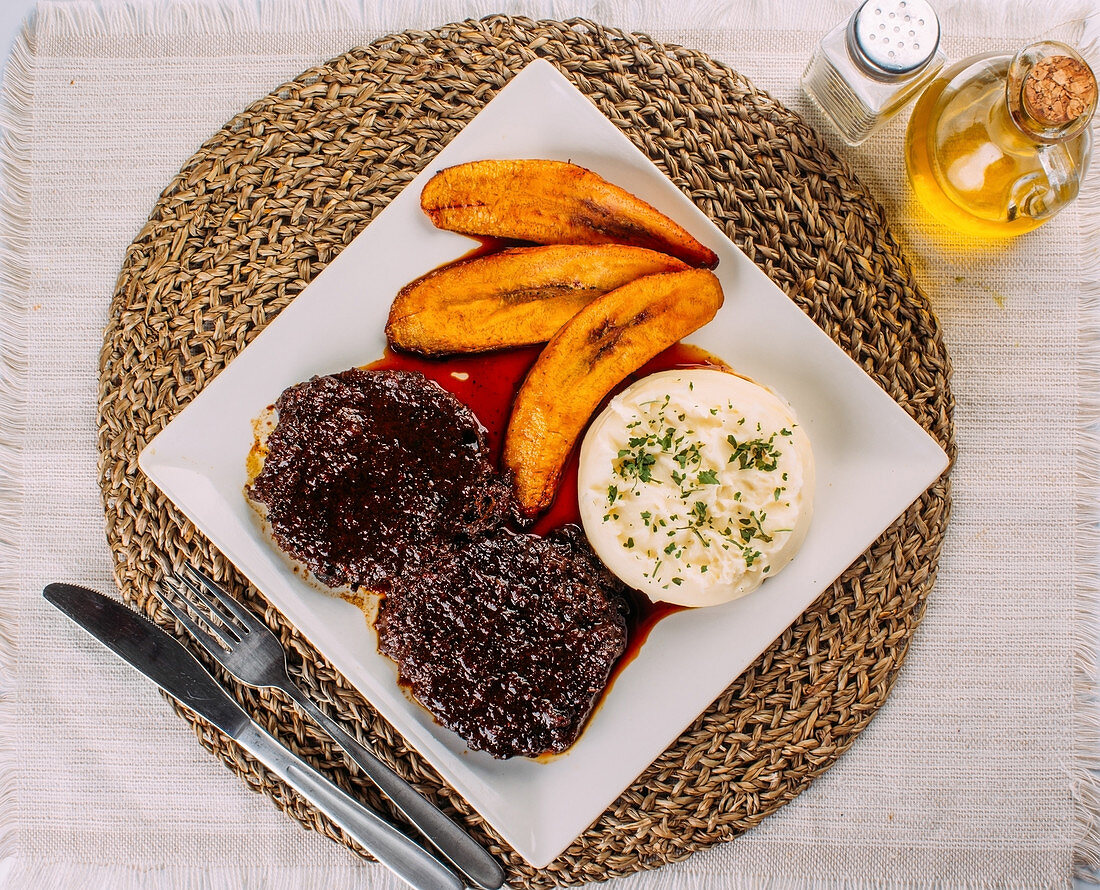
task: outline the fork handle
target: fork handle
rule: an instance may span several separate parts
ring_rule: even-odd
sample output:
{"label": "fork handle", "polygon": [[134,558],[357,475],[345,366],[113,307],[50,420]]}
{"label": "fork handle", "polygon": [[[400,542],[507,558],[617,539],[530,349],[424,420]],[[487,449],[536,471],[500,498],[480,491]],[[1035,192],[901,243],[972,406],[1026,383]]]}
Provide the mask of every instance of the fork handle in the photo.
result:
{"label": "fork handle", "polygon": [[292,681],[280,688],[302,711],[329,734],[413,826],[448,860],[478,887],[495,890],[504,884],[505,874],[501,865],[457,824],[327,715]]}
{"label": "fork handle", "polygon": [[425,848],[348,795],[254,723],[248,723],[234,736],[241,746],[323,812],[384,865],[416,890],[463,890],[465,883]]}

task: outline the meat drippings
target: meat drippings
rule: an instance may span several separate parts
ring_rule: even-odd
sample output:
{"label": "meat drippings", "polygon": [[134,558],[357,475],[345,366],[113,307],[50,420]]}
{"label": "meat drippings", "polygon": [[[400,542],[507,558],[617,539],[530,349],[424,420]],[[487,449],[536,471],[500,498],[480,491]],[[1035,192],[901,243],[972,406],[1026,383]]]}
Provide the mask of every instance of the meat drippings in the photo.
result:
{"label": "meat drippings", "polygon": [[578,737],[627,642],[626,605],[620,584],[598,563],[578,527],[546,537],[499,530],[471,539],[425,572],[397,580],[381,604],[376,624],[380,650],[398,663],[400,679],[443,725],[458,733],[473,749],[484,750],[498,757],[531,756],[566,750]]}
{"label": "meat drippings", "polygon": [[268,438],[263,466],[247,493],[264,507],[275,541],[326,585],[383,592],[399,577],[415,574],[451,548],[456,535],[472,535],[500,523],[508,510],[510,488],[495,472],[487,454],[484,429],[471,411],[444,389],[417,372],[352,370],[315,378],[287,389],[277,401],[278,423]]}

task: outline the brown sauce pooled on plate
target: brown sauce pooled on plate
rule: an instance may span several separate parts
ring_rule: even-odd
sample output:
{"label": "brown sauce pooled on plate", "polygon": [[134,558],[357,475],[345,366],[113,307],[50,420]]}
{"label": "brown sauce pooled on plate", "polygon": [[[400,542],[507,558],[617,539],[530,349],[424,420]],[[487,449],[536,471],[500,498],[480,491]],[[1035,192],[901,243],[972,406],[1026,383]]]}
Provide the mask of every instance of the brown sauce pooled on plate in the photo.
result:
{"label": "brown sauce pooled on plate", "polygon": [[[489,458],[495,466],[499,465],[501,450],[516,393],[542,350],[541,345],[481,354],[459,355],[443,359],[424,357],[396,351],[387,346],[383,357],[365,366],[366,369],[415,371],[436,382],[472,410],[485,427]],[[727,364],[699,347],[678,343],[665,350],[619,384],[593,412],[593,418],[600,413],[613,396],[637,380],[654,373],[673,369],[707,367],[728,368]],[[577,490],[578,449],[574,449],[563,471],[556,498],[549,508],[532,526],[533,533],[543,534],[567,524],[580,524]]]}

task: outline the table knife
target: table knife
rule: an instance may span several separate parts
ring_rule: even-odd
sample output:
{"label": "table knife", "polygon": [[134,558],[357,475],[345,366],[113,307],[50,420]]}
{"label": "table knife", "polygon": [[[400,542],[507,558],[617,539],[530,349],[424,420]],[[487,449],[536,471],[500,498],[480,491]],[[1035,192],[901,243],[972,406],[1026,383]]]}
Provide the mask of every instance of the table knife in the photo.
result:
{"label": "table knife", "polygon": [[377,859],[416,890],[463,890],[465,883],[421,845],[343,791],[260,727],[181,643],[142,616],[118,602],[86,588],[56,582],[43,589],[44,598],[184,706],[213,724],[319,809]]}

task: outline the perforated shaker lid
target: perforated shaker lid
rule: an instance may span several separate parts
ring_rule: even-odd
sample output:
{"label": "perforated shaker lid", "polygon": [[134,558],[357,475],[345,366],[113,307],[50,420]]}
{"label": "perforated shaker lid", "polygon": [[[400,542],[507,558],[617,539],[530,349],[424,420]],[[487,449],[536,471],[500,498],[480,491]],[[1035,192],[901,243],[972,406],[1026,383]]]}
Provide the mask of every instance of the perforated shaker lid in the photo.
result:
{"label": "perforated shaker lid", "polygon": [[940,37],[940,26],[935,12],[927,0],[867,0],[850,18],[847,36],[849,48],[854,58],[873,75],[890,79],[904,77],[915,73],[925,66],[937,51]]}

